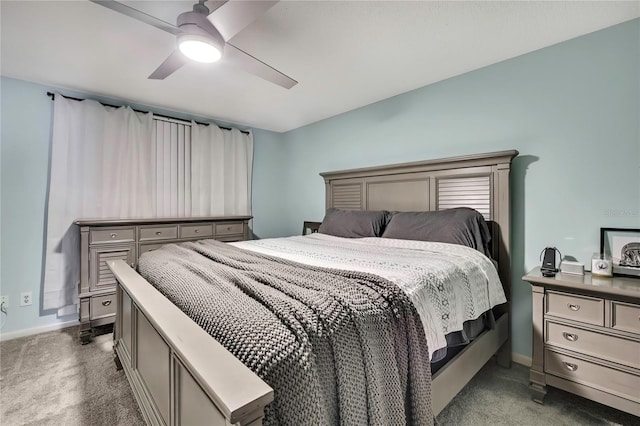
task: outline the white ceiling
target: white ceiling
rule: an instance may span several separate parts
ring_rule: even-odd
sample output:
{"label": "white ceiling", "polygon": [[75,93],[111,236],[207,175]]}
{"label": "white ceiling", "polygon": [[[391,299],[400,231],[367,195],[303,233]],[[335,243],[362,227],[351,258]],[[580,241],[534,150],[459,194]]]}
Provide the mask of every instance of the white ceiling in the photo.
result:
{"label": "white ceiling", "polygon": [[[282,1],[231,40],[233,44],[300,82],[296,87],[287,90],[248,74],[225,68],[224,64],[189,64],[163,81],[148,80],[147,76],[174,50],[175,40],[172,35],[85,0],[65,1],[13,1],[1,0],[1,73],[5,76],[106,96],[280,132],[289,130],[457,75],[588,33],[640,16],[640,1],[584,1],[411,1]],[[129,5],[172,23],[180,12],[189,10],[194,1],[126,1]]]}

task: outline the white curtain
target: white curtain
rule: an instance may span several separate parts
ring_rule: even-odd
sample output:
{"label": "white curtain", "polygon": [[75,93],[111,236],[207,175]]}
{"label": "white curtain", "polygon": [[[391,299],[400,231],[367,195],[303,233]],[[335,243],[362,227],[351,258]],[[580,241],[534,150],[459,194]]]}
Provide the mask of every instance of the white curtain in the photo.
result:
{"label": "white curtain", "polygon": [[128,107],[112,108],[91,100],[82,101],[68,100],[56,93],[54,104],[54,111],[49,192],[43,306],[44,310],[59,309],[59,313],[69,313],[68,306],[77,304],[77,286],[79,279],[79,229],[72,223],[76,218],[143,217],[154,217],[156,208],[155,165],[152,114],[137,113]]}
{"label": "white curtain", "polygon": [[199,216],[251,215],[251,181],[253,157],[253,137],[251,131],[247,134],[237,129],[225,130],[213,125],[206,126],[192,122],[191,151],[192,155],[191,172],[191,191],[192,215]]}

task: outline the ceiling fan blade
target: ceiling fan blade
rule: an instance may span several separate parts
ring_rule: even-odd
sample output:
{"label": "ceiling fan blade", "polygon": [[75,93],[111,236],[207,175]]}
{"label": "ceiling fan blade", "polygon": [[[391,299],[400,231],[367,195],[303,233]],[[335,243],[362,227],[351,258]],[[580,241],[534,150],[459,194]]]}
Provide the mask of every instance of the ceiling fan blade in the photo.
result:
{"label": "ceiling fan blade", "polygon": [[210,14],[208,18],[225,40],[228,41],[279,1],[275,0],[253,1],[234,0],[225,3]]}
{"label": "ceiling fan blade", "polygon": [[209,9],[210,13],[212,13],[224,4],[229,0],[209,0],[205,2],[205,6]]}
{"label": "ceiling fan blade", "polygon": [[147,79],[163,80],[181,67],[187,62],[187,58],[178,50],[175,50]]}
{"label": "ceiling fan blade", "polygon": [[155,27],[177,36],[180,31],[178,27],[162,20],[121,3],[113,0],[89,0],[95,3],[135,19],[147,24]]}
{"label": "ceiling fan blade", "polygon": [[224,62],[236,68],[247,72],[285,88],[289,89],[296,85],[298,82],[275,69],[231,44],[227,43],[224,49]]}

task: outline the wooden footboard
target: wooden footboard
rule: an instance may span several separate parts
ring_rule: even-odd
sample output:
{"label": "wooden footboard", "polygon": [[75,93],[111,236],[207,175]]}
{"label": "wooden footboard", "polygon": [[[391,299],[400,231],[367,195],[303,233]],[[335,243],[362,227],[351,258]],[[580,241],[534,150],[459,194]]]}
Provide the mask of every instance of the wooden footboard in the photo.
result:
{"label": "wooden footboard", "polygon": [[118,282],[117,291],[117,308],[114,338],[114,348],[118,361],[122,365],[147,425],[261,425],[264,414],[264,407],[273,400],[273,390],[263,381],[138,274],[122,260],[107,262]]}

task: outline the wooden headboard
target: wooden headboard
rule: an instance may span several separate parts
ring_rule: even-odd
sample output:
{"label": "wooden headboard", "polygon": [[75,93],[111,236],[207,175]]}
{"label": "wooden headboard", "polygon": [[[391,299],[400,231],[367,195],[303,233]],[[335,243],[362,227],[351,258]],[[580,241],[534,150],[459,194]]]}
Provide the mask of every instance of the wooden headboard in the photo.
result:
{"label": "wooden headboard", "polygon": [[470,207],[479,211],[491,225],[492,229],[495,259],[499,265],[499,274],[510,301],[510,201],[509,178],[512,159],[519,154],[517,150],[488,153],[373,167],[321,173],[326,185],[326,207],[356,210],[423,211],[434,211],[457,207]]}

